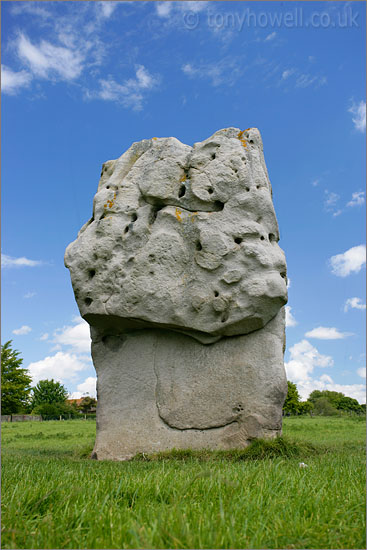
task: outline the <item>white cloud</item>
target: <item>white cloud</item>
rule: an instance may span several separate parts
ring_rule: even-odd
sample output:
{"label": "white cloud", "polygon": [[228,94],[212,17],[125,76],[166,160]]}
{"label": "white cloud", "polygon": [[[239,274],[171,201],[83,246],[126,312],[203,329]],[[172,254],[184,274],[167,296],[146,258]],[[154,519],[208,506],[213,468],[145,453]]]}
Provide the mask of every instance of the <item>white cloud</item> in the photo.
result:
{"label": "white cloud", "polygon": [[96,386],[97,378],[95,377],[87,377],[84,382],[81,383],[77,385],[77,390],[79,391],[75,391],[71,394],[70,398],[73,399],[78,399],[84,396],[88,395],[95,398],[96,396]]}
{"label": "white cloud", "polygon": [[187,10],[192,11],[196,13],[202,11],[206,8],[209,3],[208,1],[204,1],[186,0],[188,1],[177,2],[178,6],[179,5],[180,9],[185,11]]}
{"label": "white cloud", "polygon": [[275,31],[271,33],[266,36],[265,41],[269,41],[273,40],[276,36],[277,33]]}
{"label": "white cloud", "polygon": [[29,299],[35,296],[36,294],[36,292],[31,292],[31,291],[27,293],[23,296],[25,299]]}
{"label": "white cloud", "polygon": [[348,207],[360,206],[364,204],[365,202],[365,192],[361,191],[357,191],[359,192],[355,192],[352,194],[352,198],[347,204]]}
{"label": "white cloud", "polygon": [[333,192],[326,189],[325,192],[326,197],[325,198],[324,206],[326,211],[329,212],[333,212],[334,217],[335,216],[342,212],[340,210],[336,210],[336,205],[340,197],[337,193],[333,193]]}
{"label": "white cloud", "polygon": [[177,1],[173,2],[169,1],[157,2],[155,4],[156,9],[156,13],[159,17],[163,18],[167,18],[175,12],[192,12],[197,13],[203,10],[207,7],[208,3],[207,1],[189,1]]}
{"label": "white cloud", "polygon": [[285,307],[285,311],[286,327],[292,327],[297,325],[298,324],[291,312],[291,306],[286,305]]}
{"label": "white cloud", "polygon": [[313,338],[317,339],[328,340],[343,339],[351,335],[351,333],[344,333],[340,332],[337,328],[333,327],[323,327],[321,326],[306,332],[305,336],[309,338]]}
{"label": "white cloud", "polygon": [[295,70],[293,69],[286,69],[288,70],[284,70],[282,74],[282,79],[285,80],[289,78],[293,73],[294,75]]}
{"label": "white cloud", "polygon": [[83,67],[84,56],[78,49],[72,49],[61,46],[56,46],[44,40],[42,40],[38,46],[32,43],[25,34],[20,34],[17,39],[16,47],[19,56],[29,67],[34,74],[41,78],[50,78],[57,77],[63,80],[72,80],[76,78],[81,74]]}
{"label": "white cloud", "polygon": [[13,15],[28,14],[34,15],[39,17],[42,19],[46,19],[53,16],[51,12],[47,11],[42,5],[41,7],[40,2],[26,2],[18,2],[13,4],[11,11]]}
{"label": "white cloud", "polygon": [[326,367],[334,365],[332,357],[320,354],[317,349],[306,340],[302,340],[302,341],[293,345],[290,349],[290,361],[285,364],[288,379],[298,383],[298,382],[308,380],[312,372],[315,367]]}
{"label": "white cloud", "polygon": [[366,129],[366,104],[363,100],[356,104],[353,100],[352,106],[347,110],[353,115],[352,120],[357,131],[364,132]]}
{"label": "white cloud", "polygon": [[334,382],[330,375],[324,374],[317,379],[310,377],[315,367],[332,367],[334,362],[330,356],[323,355],[305,339],[290,348],[290,361],[285,364],[287,374],[287,378],[297,384],[297,388],[303,400],[307,399],[313,390],[325,390],[341,392],[348,396],[358,400],[361,404],[366,402],[365,393],[365,385],[361,384],[341,385]]}
{"label": "white cloud", "polygon": [[32,75],[24,70],[17,72],[12,71],[11,69],[4,65],[1,65],[1,88],[2,92],[11,95],[15,95],[21,88],[28,87],[32,79]]}
{"label": "white cloud", "polygon": [[90,329],[88,323],[80,317],[73,318],[75,324],[72,326],[65,326],[61,329],[57,329],[54,334],[53,342],[60,346],[67,346],[71,347],[73,352],[78,353],[90,353],[91,348]]}
{"label": "white cloud", "polygon": [[25,335],[32,331],[31,327],[27,326],[28,325],[23,325],[23,326],[17,329],[15,329],[11,332],[16,335]]}
{"label": "white cloud", "polygon": [[61,351],[52,356],[48,356],[39,361],[30,363],[28,369],[34,384],[43,379],[53,379],[62,383],[75,381],[80,372],[90,367],[91,365],[89,356],[78,356],[74,354]]}
{"label": "white cloud", "polygon": [[190,78],[197,78],[209,80],[212,86],[216,87],[220,85],[232,86],[243,73],[245,68],[239,60],[232,57],[227,57],[212,63],[205,63],[195,66],[191,63],[187,63],[182,66],[182,72]]}
{"label": "white cloud", "polygon": [[88,92],[86,97],[93,98],[97,98],[109,101],[115,101],[127,107],[131,107],[135,110],[141,110],[144,97],[143,93],[156,87],[159,82],[159,77],[151,75],[145,67],[141,65],[135,65],[135,74],[136,78],[126,80],[121,84],[117,83],[111,76],[107,79],[101,79],[100,82],[101,89],[97,92]]}
{"label": "white cloud", "polygon": [[40,340],[42,341],[46,341],[48,339],[49,335],[48,333],[45,333],[41,335]]}
{"label": "white cloud", "polygon": [[292,76],[295,78],[291,80],[294,84],[295,88],[306,88],[310,87],[317,88],[327,83],[327,80],[325,76],[318,75],[314,75],[307,73],[302,73],[299,69],[295,68],[290,68],[282,71],[281,83],[287,80]]}
{"label": "white cloud", "polygon": [[352,273],[358,273],[366,263],[366,245],[359,245],[349,249],[343,253],[336,255],[332,256],[329,261],[331,268],[332,273],[336,275],[341,277],[345,277]]}
{"label": "white cloud", "polygon": [[24,257],[15,258],[4,254],[1,254],[1,263],[3,268],[21,267],[25,266],[30,267],[38,266],[42,264],[42,262],[41,261],[31,260]]}
{"label": "white cloud", "polygon": [[156,2],[155,6],[156,8],[156,12],[159,17],[168,17],[171,11],[172,7],[172,2],[168,1],[163,1],[165,2]]}
{"label": "white cloud", "polygon": [[317,87],[321,86],[326,84],[327,80],[326,77],[322,76],[315,76],[308,74],[301,74],[297,77],[296,81],[295,86],[299,88],[305,88],[314,85]]}
{"label": "white cloud", "polygon": [[360,377],[365,378],[366,378],[366,368],[364,367],[360,367],[362,368],[357,369],[357,373]]}
{"label": "white cloud", "polygon": [[291,280],[288,276],[287,279],[287,286],[286,284],[287,288],[288,290],[291,286]]}
{"label": "white cloud", "polygon": [[350,309],[354,309],[365,310],[367,305],[363,303],[361,299],[357,297],[352,297],[354,298],[348,298],[345,303],[344,308],[344,312],[346,312]]}
{"label": "white cloud", "polygon": [[98,6],[100,10],[102,17],[107,19],[110,18],[113,13],[118,6],[119,2],[106,1],[102,1],[104,2],[98,2]]}

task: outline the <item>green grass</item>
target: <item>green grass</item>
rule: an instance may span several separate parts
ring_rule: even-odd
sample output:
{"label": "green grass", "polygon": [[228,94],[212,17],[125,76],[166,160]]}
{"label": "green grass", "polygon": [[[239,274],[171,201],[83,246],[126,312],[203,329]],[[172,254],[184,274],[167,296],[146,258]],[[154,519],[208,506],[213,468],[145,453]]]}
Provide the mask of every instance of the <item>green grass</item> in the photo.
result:
{"label": "green grass", "polygon": [[[246,451],[214,452],[176,451],[154,455],[141,455],[129,462],[100,462],[87,459],[95,436],[95,423],[91,421],[76,421],[2,424],[2,548],[9,548],[241,548],[365,548],[365,422],[351,418],[285,418],[284,437],[272,442],[257,442]],[[299,462],[307,463],[307,468],[299,468]]]}

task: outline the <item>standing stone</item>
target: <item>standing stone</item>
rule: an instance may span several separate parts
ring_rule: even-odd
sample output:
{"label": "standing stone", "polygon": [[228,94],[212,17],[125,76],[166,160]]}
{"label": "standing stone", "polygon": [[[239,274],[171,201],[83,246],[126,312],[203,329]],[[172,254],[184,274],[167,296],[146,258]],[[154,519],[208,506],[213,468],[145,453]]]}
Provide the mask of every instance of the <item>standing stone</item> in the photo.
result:
{"label": "standing stone", "polygon": [[124,460],[139,452],[151,452],[174,448],[222,448],[245,447],[252,438],[276,436],[281,433],[281,412],[287,389],[283,360],[284,346],[284,305],[287,300],[285,255],[278,245],[279,232],[272,201],[272,191],[264,160],[260,132],[254,128],[243,131],[228,127],[190,148],[174,138],[154,138],[135,143],[118,159],[104,163],[93,209],[93,216],[81,229],[76,240],[66,249],[65,264],[70,270],[73,288],[81,315],[91,325],[92,355],[97,374],[97,437],[94,452],[95,458]]}

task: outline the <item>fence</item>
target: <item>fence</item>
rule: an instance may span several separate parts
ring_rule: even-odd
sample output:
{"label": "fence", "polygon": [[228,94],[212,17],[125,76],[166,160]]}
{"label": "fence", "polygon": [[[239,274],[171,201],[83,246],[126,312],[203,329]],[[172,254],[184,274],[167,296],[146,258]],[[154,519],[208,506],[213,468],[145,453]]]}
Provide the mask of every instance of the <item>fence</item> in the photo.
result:
{"label": "fence", "polygon": [[1,422],[12,422],[33,421],[42,421],[42,417],[37,415],[31,415],[23,414],[25,415],[18,414],[16,415],[1,415]]}

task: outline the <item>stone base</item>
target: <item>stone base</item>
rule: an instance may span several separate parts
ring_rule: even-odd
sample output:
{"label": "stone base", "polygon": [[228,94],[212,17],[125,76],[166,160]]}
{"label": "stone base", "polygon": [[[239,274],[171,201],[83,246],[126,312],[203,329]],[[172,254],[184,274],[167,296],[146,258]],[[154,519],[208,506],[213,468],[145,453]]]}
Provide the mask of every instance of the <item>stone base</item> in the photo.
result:
{"label": "stone base", "polygon": [[126,460],[140,452],[151,453],[175,448],[214,449],[243,448],[254,438],[273,438],[281,433],[282,407],[287,391],[287,385],[283,361],[284,345],[284,309],[263,328],[247,335],[224,338],[214,344],[204,345],[186,335],[166,330],[152,329],[138,330],[122,334],[103,333],[100,329],[92,329],[92,355],[97,374],[97,435],[92,457],[99,459]]}

